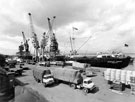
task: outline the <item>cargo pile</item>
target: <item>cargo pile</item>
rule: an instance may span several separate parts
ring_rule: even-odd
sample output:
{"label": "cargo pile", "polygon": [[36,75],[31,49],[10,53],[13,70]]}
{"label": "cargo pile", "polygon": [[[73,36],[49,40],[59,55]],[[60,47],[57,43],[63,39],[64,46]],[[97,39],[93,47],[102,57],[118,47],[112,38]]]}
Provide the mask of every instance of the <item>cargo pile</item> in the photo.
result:
{"label": "cargo pile", "polygon": [[135,83],[135,71],[126,70],[114,69],[106,69],[108,70],[104,71],[104,76],[105,80],[107,80],[109,85],[110,83],[111,85],[111,89],[114,84],[115,84],[115,85],[119,83],[119,86],[122,86],[120,88],[122,92],[126,86],[130,86],[132,91],[134,91]]}

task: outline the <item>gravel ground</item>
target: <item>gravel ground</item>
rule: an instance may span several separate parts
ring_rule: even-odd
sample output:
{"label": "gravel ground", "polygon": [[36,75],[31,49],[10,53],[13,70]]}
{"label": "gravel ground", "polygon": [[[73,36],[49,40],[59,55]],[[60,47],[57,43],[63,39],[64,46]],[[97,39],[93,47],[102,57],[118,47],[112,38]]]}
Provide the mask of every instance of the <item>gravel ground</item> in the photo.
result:
{"label": "gravel ground", "polygon": [[[107,83],[104,79],[102,75],[102,72],[106,69],[104,68],[98,68],[92,67],[95,69],[100,70],[100,72],[97,72],[97,76],[93,77],[92,78],[93,82],[100,88],[96,92],[87,94],[84,94],[82,90],[77,89],[75,90],[69,87],[68,85],[61,83],[59,85],[55,85],[50,87],[44,88],[42,84],[41,83],[37,83],[34,79],[32,75],[32,69],[36,66],[32,65],[25,65],[31,69],[29,70],[24,71],[23,75],[19,77],[17,77],[18,80],[24,83],[25,87],[32,88],[34,90],[35,90],[43,96],[50,102],[134,102],[135,98],[135,96],[130,94],[130,89],[126,89],[125,91],[118,93],[120,92],[113,92],[113,91],[109,89],[109,85]],[[135,69],[133,65],[129,65],[126,69],[129,70],[133,70]]]}

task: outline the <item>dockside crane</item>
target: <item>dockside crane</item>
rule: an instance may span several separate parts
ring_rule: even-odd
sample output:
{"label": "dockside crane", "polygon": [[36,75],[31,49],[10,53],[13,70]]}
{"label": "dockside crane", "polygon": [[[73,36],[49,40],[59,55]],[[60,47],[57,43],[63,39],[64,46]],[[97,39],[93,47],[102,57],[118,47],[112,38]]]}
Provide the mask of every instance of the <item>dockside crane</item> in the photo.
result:
{"label": "dockside crane", "polygon": [[22,32],[23,40],[24,52],[23,58],[27,61],[32,58],[32,57],[29,50],[29,44],[28,43],[29,39],[26,39],[24,32]]}
{"label": "dockside crane", "polygon": [[55,57],[58,52],[59,52],[58,48],[58,44],[56,39],[55,34],[53,31],[53,23],[56,17],[54,16],[52,20],[49,18],[47,18],[48,20],[49,32],[48,30],[47,37],[48,35],[47,49],[49,53],[49,55],[51,58]]}
{"label": "dockside crane", "polygon": [[28,13],[30,22],[31,33],[32,39],[32,43],[34,47],[35,51],[35,55],[34,53],[35,57],[35,60],[38,61],[38,55],[39,43],[37,38],[37,34],[35,32],[32,19],[31,14],[32,13]]}
{"label": "dockside crane", "polygon": [[40,43],[42,57],[42,61],[44,61],[44,55],[46,43],[46,39],[45,35],[46,37],[46,32],[44,32],[41,40],[41,45]]}
{"label": "dockside crane", "polygon": [[25,51],[25,52],[29,52],[29,44],[28,43],[29,39],[26,39],[24,32],[22,32],[23,40]]}
{"label": "dockside crane", "polygon": [[50,18],[47,18],[48,20],[49,32],[48,33],[51,40],[54,34],[53,29],[53,24],[56,17],[55,15],[52,20],[52,23]]}

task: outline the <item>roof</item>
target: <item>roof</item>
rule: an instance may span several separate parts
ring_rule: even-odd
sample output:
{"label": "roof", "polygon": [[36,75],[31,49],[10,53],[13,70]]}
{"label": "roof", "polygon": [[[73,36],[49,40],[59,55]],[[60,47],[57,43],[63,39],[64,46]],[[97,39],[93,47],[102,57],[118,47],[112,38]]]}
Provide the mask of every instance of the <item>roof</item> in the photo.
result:
{"label": "roof", "polygon": [[87,77],[87,78],[84,79],[84,81],[88,81],[93,79]]}
{"label": "roof", "polygon": [[50,76],[54,76],[52,74],[49,74],[45,75],[46,77]]}

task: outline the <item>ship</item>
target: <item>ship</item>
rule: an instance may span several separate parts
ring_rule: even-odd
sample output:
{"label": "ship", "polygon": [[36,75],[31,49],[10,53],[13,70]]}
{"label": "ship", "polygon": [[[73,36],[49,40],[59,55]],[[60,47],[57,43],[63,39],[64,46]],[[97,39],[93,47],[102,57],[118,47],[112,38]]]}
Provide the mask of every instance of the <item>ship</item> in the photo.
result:
{"label": "ship", "polygon": [[113,51],[110,53],[106,53],[108,52],[104,53],[102,52],[98,53],[95,55],[89,56],[91,55],[82,55],[78,54],[78,51],[79,49],[83,47],[88,41],[92,36],[90,35],[88,39],[84,42],[78,50],[77,50],[75,48],[75,37],[73,36],[74,34],[74,30],[78,30],[77,28],[73,27],[73,33],[71,38],[70,36],[70,41],[71,47],[70,56],[69,56],[65,59],[69,61],[74,61],[82,63],[87,63],[91,65],[91,66],[98,67],[113,68],[117,68],[115,69],[119,68],[117,69],[123,68],[127,66],[128,66],[131,61],[132,58],[129,56],[127,56],[120,52]]}
{"label": "ship", "polygon": [[100,54],[93,56],[88,56],[74,55],[69,57],[68,60],[72,61],[76,61],[77,62],[90,64],[91,66],[98,67],[111,68],[120,69],[125,67],[129,65],[131,58],[130,56],[125,56],[125,55],[121,53],[116,53],[118,54]]}

